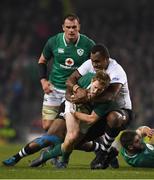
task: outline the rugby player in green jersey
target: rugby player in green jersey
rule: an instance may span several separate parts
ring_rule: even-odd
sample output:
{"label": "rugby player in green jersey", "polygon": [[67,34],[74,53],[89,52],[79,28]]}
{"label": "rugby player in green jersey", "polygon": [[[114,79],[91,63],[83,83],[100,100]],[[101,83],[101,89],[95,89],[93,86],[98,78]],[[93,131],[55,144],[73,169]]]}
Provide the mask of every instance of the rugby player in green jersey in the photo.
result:
{"label": "rugby player in green jersey", "polygon": [[[66,85],[65,83],[68,77],[85,61],[89,58],[91,49],[94,44],[93,40],[84,35],[79,33],[80,29],[80,22],[77,16],[73,14],[68,14],[64,19],[63,26],[62,24],[63,33],[59,33],[54,36],[49,38],[44,47],[41,55],[38,62],[40,75],[40,79],[43,91],[45,93],[43,102],[42,113],[42,123],[44,130],[48,130],[56,116],[60,105],[63,100],[65,95]],[[47,64],[52,58],[52,66],[50,67],[49,80],[47,76]]]}
{"label": "rugby player in green jersey", "polygon": [[[79,104],[75,105],[68,101],[64,101],[66,102],[62,104],[61,109],[59,116],[60,120],[64,118],[66,122],[67,132],[65,138],[64,143],[60,143],[55,146],[52,150],[44,151],[41,153],[40,157],[32,161],[33,162],[29,165],[32,167],[37,167],[51,158],[61,155],[62,155],[62,158],[60,162],[59,160],[59,166],[57,163],[57,167],[62,168],[68,167],[67,166],[69,160],[69,157],[75,145],[75,148],[79,149],[79,150],[93,151],[94,147],[92,142],[86,142],[92,140],[93,140],[97,137],[98,137],[104,133],[105,121],[106,120],[100,118],[103,117],[111,111],[116,110],[120,110],[120,108],[117,104],[117,103],[110,101],[103,103],[93,103],[93,102],[85,104]],[[88,94],[91,98],[97,96],[103,92],[109,85],[110,81],[110,78],[108,74],[104,71],[97,71],[95,76],[94,74],[96,73],[88,73],[79,79],[78,83],[80,87],[84,87],[87,91]],[[91,127],[98,121],[102,121],[99,124],[99,128],[96,128],[98,125],[94,127],[92,131],[89,131],[90,127]],[[86,147],[82,149],[81,147],[86,146]],[[88,146],[88,150],[87,149],[87,144]],[[94,129],[95,131],[94,133],[93,131]],[[78,112],[75,111],[77,110]]]}
{"label": "rugby player in green jersey", "polygon": [[135,131],[131,130],[127,130],[122,133],[120,137],[120,141],[122,146],[121,151],[121,153],[124,159],[130,166],[137,167],[143,167],[154,168],[154,145],[150,143],[146,143],[143,138],[143,137],[147,136],[151,139],[154,133],[154,129],[152,129],[146,126],[144,126],[139,128]]}
{"label": "rugby player in green jersey", "polygon": [[[13,156],[3,161],[3,164],[7,166],[13,166],[21,160],[22,158],[34,153],[47,146],[52,145],[56,145],[59,144],[60,146],[64,138],[65,131],[62,127],[61,131],[64,133],[60,134],[59,135],[60,131],[58,131],[58,136],[57,136],[56,130],[51,133],[50,130],[50,128],[47,133],[44,135],[38,138],[37,138],[30,142],[16,154]],[[87,90],[91,96],[95,96],[99,94],[109,85],[110,79],[109,75],[106,72],[100,71],[99,72],[95,74],[93,73],[89,73],[79,79],[79,84],[84,87],[86,88],[88,85],[88,89]],[[84,131],[88,128],[84,126],[82,127]],[[58,153],[58,155],[60,155],[58,151],[54,153]],[[63,122],[62,118],[60,121],[61,122]],[[49,156],[48,156],[49,158],[51,157]],[[35,163],[33,166],[35,165],[36,167]],[[63,126],[59,127],[60,128]],[[86,109],[85,107],[84,109]],[[60,151],[61,153],[61,150]]]}
{"label": "rugby player in green jersey", "polygon": [[[42,109],[42,123],[43,129],[47,131],[51,127],[56,116],[58,112],[60,104],[61,104],[65,97],[66,83],[65,83],[68,77],[85,61],[90,58],[90,53],[91,49],[95,43],[89,38],[85,35],[79,33],[80,31],[80,21],[78,17],[74,14],[68,14],[64,19],[62,27],[63,31],[62,33],[59,33],[54,36],[49,38],[44,47],[41,55],[38,62],[39,68],[41,85],[44,92],[44,97]],[[52,59],[52,66],[48,67],[48,62]],[[47,77],[47,67],[49,70],[49,77]]]}
{"label": "rugby player in green jersey", "polygon": [[[79,33],[80,29],[80,21],[78,17],[74,14],[68,14],[64,19],[63,23],[62,28],[64,32],[49,38],[44,47],[41,55],[38,62],[39,68],[41,85],[44,92],[44,97],[42,109],[42,123],[44,130],[48,130],[52,126],[53,122],[56,118],[60,105],[64,99],[65,95],[66,85],[66,81],[69,76],[85,61],[90,58],[90,53],[91,49],[95,43],[91,39],[84,35]],[[49,80],[47,76],[48,61],[52,60],[52,66],[50,67]],[[60,122],[56,120],[55,125],[53,128],[55,133],[56,129],[55,127],[59,125],[61,121]],[[64,134],[65,128],[65,124],[61,129],[60,136]]]}

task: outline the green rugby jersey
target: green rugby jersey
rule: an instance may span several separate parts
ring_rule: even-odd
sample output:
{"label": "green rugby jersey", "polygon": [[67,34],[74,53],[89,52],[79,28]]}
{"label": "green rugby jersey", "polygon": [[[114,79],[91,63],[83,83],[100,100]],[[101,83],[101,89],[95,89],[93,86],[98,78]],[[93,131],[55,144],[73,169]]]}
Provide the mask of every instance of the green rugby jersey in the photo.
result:
{"label": "green rugby jersey", "polygon": [[88,87],[91,83],[91,81],[95,74],[90,72],[81,77],[80,78],[78,81],[78,85],[82,88],[86,88],[84,89],[88,88]]}
{"label": "green rugby jersey", "polygon": [[130,165],[136,167],[146,167],[153,168],[154,166],[154,145],[148,144],[149,143],[144,143],[144,147],[145,147],[143,151],[139,153],[132,155],[133,156],[128,155],[124,148],[121,149],[121,153],[126,162]]}
{"label": "green rugby jersey", "polygon": [[[87,107],[89,110],[89,112],[93,110],[99,117],[103,117],[108,113],[112,111],[120,109],[116,102],[112,101],[105,101],[107,102],[100,103],[96,102],[98,103],[92,103],[94,102],[89,103]],[[91,81],[95,74],[94,73],[90,73],[90,72],[81,77],[78,81],[78,85],[83,88],[89,88],[89,86],[91,83]],[[83,107],[85,105],[84,103]]]}
{"label": "green rugby jersey", "polygon": [[44,57],[47,61],[51,59],[53,56],[53,61],[51,69],[49,75],[49,80],[56,88],[65,90],[67,88],[66,87],[65,83],[67,79],[78,67],[90,57],[90,52],[95,43],[90,39],[86,36],[82,34],[79,34],[79,37],[76,43],[66,43],[64,36],[64,33],[60,33],[50,38],[49,39],[44,47],[43,52]]}

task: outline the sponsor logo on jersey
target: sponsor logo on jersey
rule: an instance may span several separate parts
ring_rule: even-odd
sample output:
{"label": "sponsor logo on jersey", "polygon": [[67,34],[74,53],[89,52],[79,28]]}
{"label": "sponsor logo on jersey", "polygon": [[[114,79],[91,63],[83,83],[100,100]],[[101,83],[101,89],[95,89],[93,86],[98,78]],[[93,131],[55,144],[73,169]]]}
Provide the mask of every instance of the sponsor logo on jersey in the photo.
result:
{"label": "sponsor logo on jersey", "polygon": [[84,52],[84,50],[82,49],[77,49],[77,54],[80,56],[82,56]]}
{"label": "sponsor logo on jersey", "polygon": [[120,79],[117,77],[115,77],[111,80],[114,81],[118,81]]}
{"label": "sponsor logo on jersey", "polygon": [[74,65],[74,60],[71,58],[67,58],[65,61],[65,65],[70,67]]}
{"label": "sponsor logo on jersey", "polygon": [[73,67],[67,66],[60,64],[60,67],[64,69],[70,69],[75,70],[79,67]]}
{"label": "sponsor logo on jersey", "polygon": [[64,54],[64,49],[62,48],[58,48],[58,53],[62,54],[63,52]]}

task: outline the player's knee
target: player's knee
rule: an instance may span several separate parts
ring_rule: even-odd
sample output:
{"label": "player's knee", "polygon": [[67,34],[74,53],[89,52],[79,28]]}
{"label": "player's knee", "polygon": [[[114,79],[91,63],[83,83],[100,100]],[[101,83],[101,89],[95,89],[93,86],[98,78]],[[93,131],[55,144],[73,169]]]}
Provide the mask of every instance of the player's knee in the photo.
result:
{"label": "player's knee", "polygon": [[79,135],[79,132],[76,130],[77,131],[69,132],[68,137],[69,137],[69,141],[72,143],[75,142]]}
{"label": "player's knee", "polygon": [[32,142],[28,145],[29,147],[29,148],[33,149],[37,147],[39,145],[34,142]]}
{"label": "player's knee", "polygon": [[123,117],[119,112],[113,111],[114,112],[110,112],[106,118],[107,122],[107,124],[110,126],[108,127],[115,128],[121,127],[121,126],[123,122]]}
{"label": "player's knee", "polygon": [[37,144],[35,142],[31,142],[29,145],[29,148],[33,148],[36,147]]}

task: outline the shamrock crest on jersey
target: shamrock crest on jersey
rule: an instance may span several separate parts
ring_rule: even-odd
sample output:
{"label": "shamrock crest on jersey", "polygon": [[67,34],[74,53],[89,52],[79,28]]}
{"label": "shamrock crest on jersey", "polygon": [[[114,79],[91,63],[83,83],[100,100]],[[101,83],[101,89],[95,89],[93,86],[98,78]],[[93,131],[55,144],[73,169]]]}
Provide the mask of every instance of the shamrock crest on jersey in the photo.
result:
{"label": "shamrock crest on jersey", "polygon": [[82,56],[84,52],[84,50],[80,48],[81,49],[77,49],[77,54],[80,56]]}

